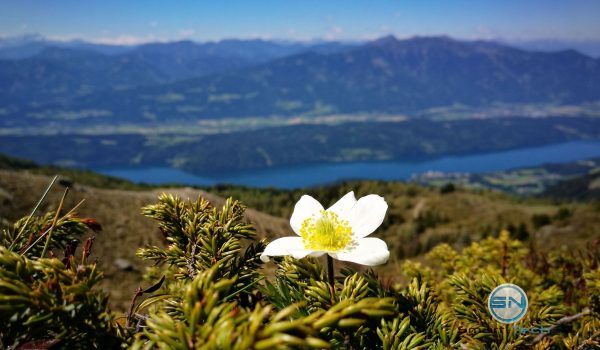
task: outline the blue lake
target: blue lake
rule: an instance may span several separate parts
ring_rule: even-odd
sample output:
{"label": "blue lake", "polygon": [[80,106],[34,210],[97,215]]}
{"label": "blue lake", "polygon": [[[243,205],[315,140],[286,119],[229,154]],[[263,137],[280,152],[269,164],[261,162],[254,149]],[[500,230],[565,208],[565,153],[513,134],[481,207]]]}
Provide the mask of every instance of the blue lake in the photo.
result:
{"label": "blue lake", "polygon": [[424,161],[357,162],[336,164],[316,164],[297,166],[270,168],[262,170],[236,172],[213,176],[197,176],[180,170],[169,168],[141,168],[95,169],[102,173],[127,179],[131,181],[152,184],[176,183],[181,184],[207,186],[224,183],[260,187],[293,188],[320,185],[351,179],[407,180],[413,175],[429,171],[456,172],[472,172],[477,173],[504,170],[513,168],[540,165],[544,163],[560,163],[595,157],[600,157],[600,141],[576,141],[566,143],[500,152],[481,154],[445,157]]}

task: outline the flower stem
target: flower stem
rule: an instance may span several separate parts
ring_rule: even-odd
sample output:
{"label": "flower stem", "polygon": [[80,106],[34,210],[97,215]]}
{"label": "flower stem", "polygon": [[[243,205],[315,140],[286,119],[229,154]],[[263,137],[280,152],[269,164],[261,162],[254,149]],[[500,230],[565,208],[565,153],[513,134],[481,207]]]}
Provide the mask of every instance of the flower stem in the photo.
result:
{"label": "flower stem", "polygon": [[328,255],[327,254],[327,259],[328,275],[328,279],[330,284],[333,289],[335,285],[334,274],[334,262],[332,257]]}

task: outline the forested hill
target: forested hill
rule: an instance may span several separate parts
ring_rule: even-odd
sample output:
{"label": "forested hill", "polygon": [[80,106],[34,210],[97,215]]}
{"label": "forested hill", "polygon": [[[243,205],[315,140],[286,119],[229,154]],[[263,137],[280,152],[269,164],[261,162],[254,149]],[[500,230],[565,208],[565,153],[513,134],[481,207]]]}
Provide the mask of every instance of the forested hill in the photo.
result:
{"label": "forested hill", "polygon": [[65,135],[1,136],[0,153],[33,160],[39,163],[88,168],[147,167],[155,166],[179,168],[195,174],[216,175],[229,172],[304,164],[423,159],[454,155],[481,153],[547,145],[568,141],[600,138],[600,125],[597,118],[502,118],[498,119],[464,120],[437,122],[422,119],[388,123],[348,123],[337,125],[302,125],[259,129],[212,135],[185,135],[170,134],[158,135],[130,134],[96,135],[75,134]]}

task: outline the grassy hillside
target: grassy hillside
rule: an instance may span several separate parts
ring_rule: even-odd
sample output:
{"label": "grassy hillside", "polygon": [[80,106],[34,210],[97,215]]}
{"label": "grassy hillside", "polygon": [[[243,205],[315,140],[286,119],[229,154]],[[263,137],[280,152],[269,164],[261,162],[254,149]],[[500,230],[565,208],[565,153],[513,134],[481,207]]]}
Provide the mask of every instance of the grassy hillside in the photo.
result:
{"label": "grassy hillside", "polygon": [[[566,247],[579,248],[600,235],[600,207],[589,203],[556,204],[545,200],[518,200],[507,195],[488,191],[475,191],[449,187],[440,189],[398,182],[361,181],[311,189],[289,191],[222,186],[202,190],[189,188],[146,188],[92,173],[52,168],[38,167],[31,163],[5,158],[2,163],[4,168],[9,167],[22,170],[0,170],[0,221],[3,227],[29,213],[52,178],[46,174],[61,173],[74,181],[65,206],[68,210],[81,200],[86,200],[78,211],[82,217],[95,217],[104,228],[96,240],[94,252],[107,276],[104,286],[111,294],[115,308],[124,308],[133,291],[141,281],[143,266],[134,255],[135,249],[146,244],[161,244],[163,239],[157,228],[140,214],[140,207],[154,202],[162,191],[194,199],[201,195],[220,205],[225,197],[232,196],[251,208],[246,217],[256,225],[259,237],[271,238],[292,234],[287,222],[295,203],[302,194],[309,193],[327,206],[352,189],[358,197],[371,193],[383,194],[389,204],[388,216],[375,235],[386,240],[392,253],[390,263],[377,270],[387,276],[396,276],[403,258],[423,255],[440,242],[446,242],[458,249],[487,237],[496,237],[502,229],[509,229],[514,237],[538,245],[543,251]],[[64,187],[56,184],[39,211],[55,210]],[[106,187],[98,188],[85,183]]]}
{"label": "grassy hillside", "polygon": [[[76,183],[69,191],[64,208],[68,211],[84,198],[86,200],[77,211],[81,217],[95,218],[102,226],[102,231],[97,235],[92,258],[98,257],[101,270],[105,271],[107,279],[102,284],[110,293],[114,308],[124,310],[137,286],[142,282],[142,273],[145,267],[135,255],[136,249],[147,244],[163,244],[163,238],[160,232],[151,221],[140,214],[142,207],[155,202],[159,194],[165,191],[195,200],[201,195],[217,205],[222,205],[224,201],[219,197],[202,191],[189,188],[165,189],[160,188],[134,191],[118,189],[100,189]],[[0,170],[0,223],[3,228],[20,218],[29,214],[51,180],[49,176],[33,174],[27,171],[18,171]],[[277,218],[248,209],[246,218],[253,223],[263,237],[273,237],[282,233],[289,234],[287,220]],[[65,187],[56,184],[40,207],[38,213],[56,210]],[[65,172],[72,175],[76,173]]]}

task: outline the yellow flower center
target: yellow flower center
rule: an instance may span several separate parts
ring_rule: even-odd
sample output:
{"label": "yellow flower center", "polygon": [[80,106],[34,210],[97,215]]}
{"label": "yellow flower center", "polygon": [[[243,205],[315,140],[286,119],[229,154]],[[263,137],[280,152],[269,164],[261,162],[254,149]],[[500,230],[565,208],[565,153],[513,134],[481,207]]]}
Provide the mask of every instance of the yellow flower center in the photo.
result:
{"label": "yellow flower center", "polygon": [[347,221],[340,219],[335,213],[322,210],[320,213],[306,219],[302,224],[300,230],[300,235],[302,238],[305,249],[327,251],[338,251],[347,247],[352,241],[352,230]]}

